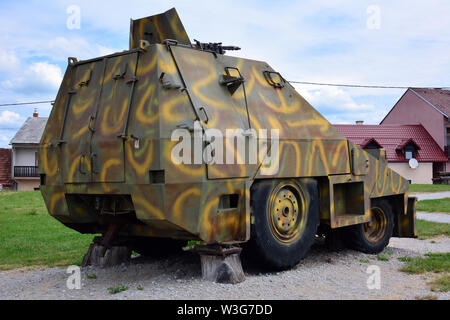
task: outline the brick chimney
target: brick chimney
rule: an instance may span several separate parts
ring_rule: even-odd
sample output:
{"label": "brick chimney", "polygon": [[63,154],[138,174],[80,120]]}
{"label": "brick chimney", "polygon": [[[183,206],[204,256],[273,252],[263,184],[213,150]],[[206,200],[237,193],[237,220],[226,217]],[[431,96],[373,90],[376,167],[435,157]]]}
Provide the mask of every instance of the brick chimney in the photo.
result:
{"label": "brick chimney", "polygon": [[33,117],[38,117],[39,115],[36,107],[34,110]]}

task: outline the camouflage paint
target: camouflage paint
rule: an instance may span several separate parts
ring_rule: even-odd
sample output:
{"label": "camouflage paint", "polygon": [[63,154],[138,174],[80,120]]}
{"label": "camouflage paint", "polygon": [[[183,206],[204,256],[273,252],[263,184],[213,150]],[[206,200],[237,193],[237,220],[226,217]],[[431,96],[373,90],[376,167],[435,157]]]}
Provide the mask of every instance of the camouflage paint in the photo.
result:
{"label": "camouflage paint", "polygon": [[[77,61],[71,58],[40,144],[39,172],[42,176],[42,192],[49,213],[64,224],[82,232],[105,232],[105,219],[98,210],[78,199],[76,195],[89,195],[94,198],[100,195],[130,195],[136,218],[123,222],[122,236],[153,236],[203,240],[209,243],[230,243],[247,241],[250,236],[250,188],[255,180],[262,179],[313,177],[319,182],[321,201],[321,221],[335,228],[370,221],[370,199],[389,196],[397,202],[396,212],[402,225],[397,228],[399,236],[412,236],[410,225],[416,220],[407,215],[408,182],[389,168],[382,154],[377,158],[348,141],[318,112],[266,63],[207,52],[179,44],[187,42],[185,32],[173,11],[168,19],[149,17],[132,25],[131,50],[86,61]],[[278,129],[280,136],[280,170],[270,176],[260,174],[261,163],[254,165],[237,165],[174,164],[171,159],[171,150],[176,143],[170,140],[173,130],[199,119],[204,129]],[[229,66],[238,70],[246,82],[232,94],[219,82]],[[149,42],[138,41],[145,25],[152,25],[161,35]],[[232,208],[220,208],[219,200],[222,195],[238,195],[238,203]],[[167,33],[180,42],[160,43]],[[268,73],[280,86],[274,86],[267,78]],[[346,198],[345,193],[359,191]]]}

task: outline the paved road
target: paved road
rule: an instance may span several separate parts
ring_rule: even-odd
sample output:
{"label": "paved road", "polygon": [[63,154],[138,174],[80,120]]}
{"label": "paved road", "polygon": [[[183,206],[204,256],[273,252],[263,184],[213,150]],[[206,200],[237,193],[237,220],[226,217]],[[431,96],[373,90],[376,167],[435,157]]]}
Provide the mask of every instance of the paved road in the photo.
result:
{"label": "paved road", "polygon": [[[446,223],[450,223],[450,214],[445,213],[431,212],[423,212],[417,211],[417,217],[418,219],[430,221],[435,222]],[[450,191],[446,191],[444,192],[422,193],[411,193],[411,196],[413,196],[417,197],[419,201],[422,200],[440,199],[445,198],[449,198],[450,196]]]}
{"label": "paved road", "polygon": [[421,212],[419,211],[415,214],[417,214],[417,219],[430,221],[435,222],[446,223],[450,223],[450,214],[445,213],[427,212]]}
{"label": "paved road", "polygon": [[411,193],[411,196],[413,196],[417,197],[419,201],[422,200],[436,199],[449,198],[450,196],[450,191],[444,191],[446,192],[442,192],[424,193]]}

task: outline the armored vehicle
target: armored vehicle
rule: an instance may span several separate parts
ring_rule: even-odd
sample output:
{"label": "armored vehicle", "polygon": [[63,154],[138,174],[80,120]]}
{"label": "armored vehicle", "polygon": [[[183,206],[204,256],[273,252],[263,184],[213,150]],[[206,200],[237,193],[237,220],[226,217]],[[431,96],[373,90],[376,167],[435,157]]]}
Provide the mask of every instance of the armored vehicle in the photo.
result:
{"label": "armored vehicle", "polygon": [[[230,248],[242,244],[246,253],[261,265],[280,270],[292,267],[304,257],[319,234],[324,233],[330,241],[341,241],[351,248],[368,253],[378,253],[388,244],[390,237],[415,237],[415,198],[408,198],[409,182],[389,168],[384,150],[362,149],[345,138],[276,71],[265,62],[227,56],[225,51],[240,49],[216,43],[191,42],[175,10],[171,9],[165,13],[131,21],[130,48],[126,51],[84,61],[69,57],[68,66],[40,143],[39,160],[40,188],[49,213],[66,226],[82,233],[101,234],[97,240],[107,248],[119,244],[145,255],[159,254],[179,247],[188,240],[196,240],[208,247]],[[226,153],[226,160],[217,158]]]}

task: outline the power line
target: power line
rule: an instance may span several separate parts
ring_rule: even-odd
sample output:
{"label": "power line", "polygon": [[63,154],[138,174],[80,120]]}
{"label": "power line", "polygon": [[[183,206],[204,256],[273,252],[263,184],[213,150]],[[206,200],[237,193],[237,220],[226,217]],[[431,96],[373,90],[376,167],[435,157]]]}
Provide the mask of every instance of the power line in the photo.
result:
{"label": "power line", "polygon": [[[325,83],[310,82],[300,81],[289,81],[287,82],[298,84],[315,85],[324,86],[345,87],[363,88],[384,89],[407,89],[412,87],[406,86],[392,86],[372,85],[365,85],[349,84],[345,84]],[[427,88],[431,89],[435,87],[420,87],[423,88]]]}
{"label": "power line", "polygon": [[[324,86],[343,87],[360,88],[383,89],[408,89],[416,86],[396,86],[374,85],[370,85],[348,84],[326,83],[311,82],[303,81],[288,81],[289,83],[298,84],[311,85]],[[24,102],[14,103],[0,104],[0,107],[10,106],[29,105],[37,104],[54,103],[54,100],[50,100],[46,101]],[[420,88],[431,89],[437,88],[437,87],[424,86],[420,86]],[[438,88],[449,88],[450,86],[442,86]]]}

